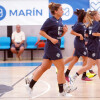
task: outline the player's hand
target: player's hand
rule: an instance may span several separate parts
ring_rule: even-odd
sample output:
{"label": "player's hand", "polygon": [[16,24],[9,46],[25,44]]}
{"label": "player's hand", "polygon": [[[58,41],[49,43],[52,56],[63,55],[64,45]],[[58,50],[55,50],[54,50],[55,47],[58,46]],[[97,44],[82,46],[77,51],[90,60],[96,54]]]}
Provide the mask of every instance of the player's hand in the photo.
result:
{"label": "player's hand", "polygon": [[67,25],[64,25],[63,27],[63,31],[65,34],[68,30],[68,29]]}
{"label": "player's hand", "polygon": [[89,42],[85,42],[85,45],[89,44],[87,43]]}
{"label": "player's hand", "polygon": [[80,40],[83,40],[84,39],[82,35],[80,33]]}
{"label": "player's hand", "polygon": [[88,34],[84,34],[85,37],[88,37]]}
{"label": "player's hand", "polygon": [[54,44],[58,43],[58,40],[53,38],[52,37],[51,42]]}

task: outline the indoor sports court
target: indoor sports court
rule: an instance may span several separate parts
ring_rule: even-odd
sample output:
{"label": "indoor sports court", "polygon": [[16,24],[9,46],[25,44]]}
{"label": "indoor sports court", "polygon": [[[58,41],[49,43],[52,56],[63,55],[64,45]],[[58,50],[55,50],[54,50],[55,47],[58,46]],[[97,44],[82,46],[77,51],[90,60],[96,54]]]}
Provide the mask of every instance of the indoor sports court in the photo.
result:
{"label": "indoor sports court", "polygon": [[[77,87],[77,90],[71,93],[72,95],[72,97],[59,97],[58,94],[58,89],[56,77],[57,76],[54,64],[47,72],[44,73],[44,74],[37,83],[35,87],[34,88],[33,94],[33,98],[30,98],[26,90],[25,85],[25,81],[24,79],[26,75],[28,76],[36,69],[39,64],[41,64],[41,61],[22,61],[18,62],[16,61],[10,62],[11,61],[7,62],[1,62],[0,65],[0,99],[3,100],[52,100],[50,99],[57,100],[91,100],[99,100],[100,98],[100,97],[99,93],[100,89],[99,85],[100,81],[98,78],[98,75],[91,79],[93,79],[93,81],[82,81],[81,78],[81,74],[80,76],[76,81],[75,83]],[[82,63],[80,62],[78,62],[74,67],[71,73],[72,76],[79,67],[80,69]],[[95,65],[93,69],[94,70],[96,74],[97,72],[97,68]],[[66,67],[66,69],[68,65],[67,63]]]}
{"label": "indoor sports court", "polygon": [[[0,100],[59,100],[100,100],[100,33],[100,0],[0,0]],[[29,83],[24,80],[30,77],[36,70],[35,76],[31,79]],[[70,91],[72,90],[73,92],[67,94],[67,89],[64,88],[65,85],[67,88],[66,83],[70,86]],[[26,87],[27,82],[28,83],[28,87],[30,94],[32,93],[31,98]],[[78,69],[82,68],[82,63],[86,67],[80,70]],[[75,84],[71,84],[72,80],[74,82],[75,79]],[[37,70],[37,68],[41,65],[41,68]],[[77,87],[77,90],[73,89],[73,87]],[[65,65],[65,60],[69,60],[68,61]],[[49,70],[48,67],[50,66],[52,67]],[[64,63],[66,68],[64,70]],[[55,66],[51,63],[55,63]],[[70,82],[67,82],[68,78]],[[57,72],[59,73],[57,77]],[[39,76],[41,78],[38,80]],[[83,56],[83,61],[82,59]]]}

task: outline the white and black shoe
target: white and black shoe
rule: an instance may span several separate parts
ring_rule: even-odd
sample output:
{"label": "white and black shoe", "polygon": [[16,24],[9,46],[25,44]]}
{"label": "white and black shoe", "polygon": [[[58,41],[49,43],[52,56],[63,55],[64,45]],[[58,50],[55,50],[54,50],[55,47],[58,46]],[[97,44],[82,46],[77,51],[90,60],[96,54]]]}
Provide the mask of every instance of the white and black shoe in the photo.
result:
{"label": "white and black shoe", "polygon": [[73,96],[69,93],[66,93],[64,90],[62,93],[59,93],[60,98],[61,97],[71,97]]}
{"label": "white and black shoe", "polygon": [[30,84],[31,80],[33,79],[33,75],[32,74],[28,77],[25,77],[25,82],[26,84]]}
{"label": "white and black shoe", "polygon": [[33,92],[33,88],[31,88],[30,89],[29,84],[26,84],[25,86],[29,96],[32,97]]}
{"label": "white and black shoe", "polygon": [[69,77],[70,83],[72,86],[74,84],[77,76],[76,75],[72,77]]}
{"label": "white and black shoe", "polygon": [[70,93],[76,90],[78,88],[76,86],[72,85],[68,85],[65,83],[64,85],[63,83],[63,88],[66,93]]}
{"label": "white and black shoe", "polygon": [[29,86],[31,81],[33,77],[33,75],[29,75],[31,76],[25,78],[25,85],[26,83],[25,87],[27,91],[29,96],[32,97],[32,94],[33,88],[30,88]]}

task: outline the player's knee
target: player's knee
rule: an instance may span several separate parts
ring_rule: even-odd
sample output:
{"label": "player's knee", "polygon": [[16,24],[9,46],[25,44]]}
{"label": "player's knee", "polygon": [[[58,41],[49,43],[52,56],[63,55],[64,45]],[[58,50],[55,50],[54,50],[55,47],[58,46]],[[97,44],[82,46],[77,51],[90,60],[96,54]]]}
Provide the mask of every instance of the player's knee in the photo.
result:
{"label": "player's knee", "polygon": [[62,66],[58,68],[58,72],[64,72],[64,66]]}
{"label": "player's knee", "polygon": [[78,59],[74,59],[71,63],[75,64],[76,62],[77,64]]}

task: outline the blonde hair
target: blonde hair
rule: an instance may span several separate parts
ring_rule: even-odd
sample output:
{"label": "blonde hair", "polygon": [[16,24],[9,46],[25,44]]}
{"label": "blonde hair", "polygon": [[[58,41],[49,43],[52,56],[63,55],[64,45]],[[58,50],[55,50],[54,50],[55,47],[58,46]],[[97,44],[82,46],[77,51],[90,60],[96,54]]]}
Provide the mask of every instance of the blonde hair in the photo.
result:
{"label": "blonde hair", "polygon": [[89,10],[86,15],[86,17],[89,23],[88,25],[89,27],[92,23],[93,24],[94,17],[97,13],[97,11],[93,11]]}
{"label": "blonde hair", "polygon": [[48,6],[50,10],[52,15],[56,14],[55,13],[56,10],[57,12],[58,8],[62,5],[57,3],[52,2],[48,4],[50,5]]}

